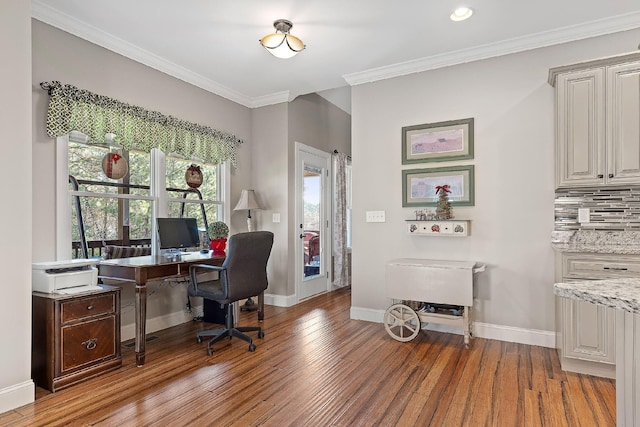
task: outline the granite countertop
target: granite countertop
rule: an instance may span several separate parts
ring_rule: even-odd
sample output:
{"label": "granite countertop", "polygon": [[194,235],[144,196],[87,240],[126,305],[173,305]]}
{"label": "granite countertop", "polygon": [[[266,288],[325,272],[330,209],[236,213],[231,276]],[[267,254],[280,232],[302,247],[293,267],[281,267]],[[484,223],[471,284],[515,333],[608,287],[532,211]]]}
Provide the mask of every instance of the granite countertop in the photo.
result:
{"label": "granite countertop", "polygon": [[564,252],[587,253],[616,254],[621,254],[636,255],[640,254],[640,232],[636,231],[607,231],[585,230],[577,231],[553,231],[551,237],[551,243],[553,248],[557,251]]}
{"label": "granite countertop", "polygon": [[615,279],[595,280],[588,280],[554,284],[554,294],[563,297],[603,305],[609,307],[626,311],[631,313],[640,314],[640,278],[619,278]]}

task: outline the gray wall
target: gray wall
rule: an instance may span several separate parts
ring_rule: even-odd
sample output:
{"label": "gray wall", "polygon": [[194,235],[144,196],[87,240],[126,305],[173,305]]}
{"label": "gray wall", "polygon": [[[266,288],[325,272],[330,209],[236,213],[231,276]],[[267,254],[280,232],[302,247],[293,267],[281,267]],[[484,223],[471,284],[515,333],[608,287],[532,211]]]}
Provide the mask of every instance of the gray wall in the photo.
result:
{"label": "gray wall", "polygon": [[[287,132],[288,115],[287,104],[283,103],[259,108],[252,110],[252,132],[254,141],[252,155],[252,180],[251,187],[256,190],[256,195],[264,209],[252,212],[257,228],[274,232],[274,243],[268,269],[269,285],[268,294],[287,295],[288,271],[288,225],[289,220],[287,207],[288,199],[286,190],[287,186],[287,176],[286,172],[288,163]],[[272,223],[273,213],[280,213],[281,223]]]}
{"label": "gray wall", "polygon": [[[0,2],[0,51],[2,55],[2,65],[0,69],[0,79],[4,84],[0,104],[0,127],[4,135],[0,144],[2,152],[2,166],[0,170],[0,179],[4,201],[0,214],[0,269],[2,273],[0,307],[0,340],[2,347],[0,354],[0,413],[34,400],[34,387],[31,377],[31,322],[32,192],[32,176],[35,168],[31,161],[31,85],[30,2],[25,1]],[[33,235],[37,245],[39,236]]]}
{"label": "gray wall", "polygon": [[[336,149],[350,154],[350,115],[317,94],[308,94],[297,98],[288,104],[263,107],[252,110],[252,177],[253,187],[265,206],[264,210],[257,211],[260,229],[275,231],[276,239],[270,260],[270,285],[268,291],[269,297],[292,297],[295,293],[295,254],[294,249],[298,234],[295,228],[295,142],[300,142],[329,153]],[[281,223],[272,223],[273,213],[281,213]],[[286,305],[290,303],[291,299],[279,298],[275,303]]]}
{"label": "gray wall", "polygon": [[[33,172],[33,192],[33,220],[34,244],[33,262],[55,260],[55,151],[55,139],[46,136],[45,123],[48,100],[48,94],[39,88],[39,82],[56,80],[66,83],[131,104],[232,133],[244,141],[239,150],[238,168],[231,171],[231,202],[233,207],[238,200],[241,189],[249,187],[251,180],[251,110],[245,107],[167,75],[36,20],[32,20],[33,72]],[[151,332],[191,318],[185,310],[186,296],[184,285],[164,284],[152,284],[149,289],[148,320],[148,331]],[[123,339],[132,338],[134,316],[133,287],[123,286],[122,304]],[[232,233],[246,230],[246,212],[232,212],[230,224]]]}
{"label": "gray wall", "polygon": [[[550,235],[554,227],[554,89],[546,83],[549,67],[631,51],[637,48],[640,31],[635,30],[615,35],[601,37],[359,85],[352,88],[352,137],[354,192],[352,318],[379,318],[390,302],[385,291],[385,263],[392,258],[407,257],[479,261],[488,265],[488,270],[479,276],[475,311],[476,319],[486,324],[550,332],[554,330],[553,269],[553,252],[550,245]],[[475,207],[453,208],[455,218],[471,220],[471,236],[465,238],[421,237],[406,235],[404,220],[413,218],[415,209],[402,207],[401,188],[401,169],[444,166],[454,164],[475,164]],[[475,117],[475,159],[471,161],[422,164],[403,167],[401,163],[401,130],[403,126],[457,119]],[[365,223],[365,211],[386,210],[386,223]]]}

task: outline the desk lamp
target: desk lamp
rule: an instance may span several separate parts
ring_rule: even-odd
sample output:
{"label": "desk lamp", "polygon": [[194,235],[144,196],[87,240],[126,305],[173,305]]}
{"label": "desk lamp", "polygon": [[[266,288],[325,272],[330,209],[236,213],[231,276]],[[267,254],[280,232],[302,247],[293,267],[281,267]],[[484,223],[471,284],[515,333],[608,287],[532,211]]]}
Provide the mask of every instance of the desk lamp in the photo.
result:
{"label": "desk lamp", "polygon": [[[261,207],[258,203],[256,199],[255,193],[253,189],[243,189],[239,200],[237,204],[234,209],[234,211],[243,210],[247,210],[247,223],[248,231],[251,232],[252,228],[251,209],[261,209]],[[257,305],[255,303],[252,298],[248,298],[245,303],[245,304],[241,306],[241,311],[252,311],[257,309]]]}

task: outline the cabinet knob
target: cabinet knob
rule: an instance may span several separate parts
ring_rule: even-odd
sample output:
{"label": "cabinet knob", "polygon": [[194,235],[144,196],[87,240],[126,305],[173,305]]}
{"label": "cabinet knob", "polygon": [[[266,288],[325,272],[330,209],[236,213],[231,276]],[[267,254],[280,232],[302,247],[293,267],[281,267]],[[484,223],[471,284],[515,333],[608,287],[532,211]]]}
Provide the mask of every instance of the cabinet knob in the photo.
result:
{"label": "cabinet knob", "polygon": [[607,176],[610,178],[613,178],[614,176],[615,175],[611,173]]}
{"label": "cabinet knob", "polygon": [[97,346],[97,338],[92,338],[88,340],[81,343],[87,350],[92,350],[96,348]]}
{"label": "cabinet knob", "polygon": [[605,176],[603,174],[599,174],[598,173],[597,178],[602,178]]}

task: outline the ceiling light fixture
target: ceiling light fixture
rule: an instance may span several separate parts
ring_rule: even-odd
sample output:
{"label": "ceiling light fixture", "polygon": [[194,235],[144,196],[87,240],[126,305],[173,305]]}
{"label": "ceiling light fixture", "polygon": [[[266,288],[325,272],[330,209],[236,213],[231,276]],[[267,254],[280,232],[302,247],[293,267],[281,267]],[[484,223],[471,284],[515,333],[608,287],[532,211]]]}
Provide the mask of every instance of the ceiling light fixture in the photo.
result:
{"label": "ceiling light fixture", "polygon": [[459,7],[452,12],[450,16],[450,19],[454,21],[462,21],[467,19],[472,16],[473,12],[473,10],[469,8],[465,7]]}
{"label": "ceiling light fixture", "polygon": [[276,30],[276,33],[265,35],[260,41],[261,45],[271,54],[276,57],[284,59],[290,58],[305,49],[304,43],[298,38],[288,33],[293,25],[290,21],[283,19],[277,19],[273,24]]}

